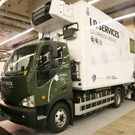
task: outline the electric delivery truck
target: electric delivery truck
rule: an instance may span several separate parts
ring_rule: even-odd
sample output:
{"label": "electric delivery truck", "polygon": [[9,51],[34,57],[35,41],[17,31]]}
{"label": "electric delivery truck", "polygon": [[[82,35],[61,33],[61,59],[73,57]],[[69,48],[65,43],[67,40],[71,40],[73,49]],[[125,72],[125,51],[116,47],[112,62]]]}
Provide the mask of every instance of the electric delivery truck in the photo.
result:
{"label": "electric delivery truck", "polygon": [[112,107],[119,108],[124,98],[135,99],[135,85],[134,81],[135,77],[135,47],[134,34],[125,27],[116,21],[86,2],[84,1],[79,1],[72,5],[59,0],[51,0],[53,1],[48,1],[36,9],[32,13],[32,25],[35,30],[39,32],[40,42],[17,48],[11,55],[3,68],[1,82],[2,80],[2,99],[0,102],[0,114],[4,117],[13,122],[30,127],[33,127],[47,121],[51,131],[57,133],[66,129],[69,124],[73,125],[73,117],[86,114],[112,104]]}

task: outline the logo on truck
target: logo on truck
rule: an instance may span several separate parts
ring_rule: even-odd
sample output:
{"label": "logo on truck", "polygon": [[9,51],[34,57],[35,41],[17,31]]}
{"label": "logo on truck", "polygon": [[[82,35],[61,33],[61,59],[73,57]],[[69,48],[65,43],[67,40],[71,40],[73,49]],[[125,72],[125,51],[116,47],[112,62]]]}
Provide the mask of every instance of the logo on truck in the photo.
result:
{"label": "logo on truck", "polygon": [[119,32],[118,31],[103,24],[104,25],[100,25],[100,21],[99,23],[97,20],[90,18],[90,26],[92,26],[97,25],[96,29],[100,29],[99,30],[111,35],[117,38],[121,37],[119,36]]}
{"label": "logo on truck", "polygon": [[95,44],[102,46],[102,40],[96,37],[92,36],[91,35],[91,40],[93,43],[93,44],[97,43]]}
{"label": "logo on truck", "polygon": [[8,86],[12,86],[13,85],[11,81],[2,81],[2,85],[3,85],[6,86],[4,85]]}

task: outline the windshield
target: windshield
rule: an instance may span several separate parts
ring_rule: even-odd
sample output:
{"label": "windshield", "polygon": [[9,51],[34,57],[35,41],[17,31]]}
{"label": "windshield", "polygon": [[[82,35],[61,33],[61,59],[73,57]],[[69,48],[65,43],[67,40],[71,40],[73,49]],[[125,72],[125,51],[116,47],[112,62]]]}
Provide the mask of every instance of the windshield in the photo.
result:
{"label": "windshield", "polygon": [[7,73],[19,72],[17,73],[25,71],[29,71],[30,66],[32,61],[32,59],[34,55],[37,45],[33,45],[31,46],[27,46],[14,51],[13,54],[12,54],[7,62],[4,67],[4,71],[5,75]]}

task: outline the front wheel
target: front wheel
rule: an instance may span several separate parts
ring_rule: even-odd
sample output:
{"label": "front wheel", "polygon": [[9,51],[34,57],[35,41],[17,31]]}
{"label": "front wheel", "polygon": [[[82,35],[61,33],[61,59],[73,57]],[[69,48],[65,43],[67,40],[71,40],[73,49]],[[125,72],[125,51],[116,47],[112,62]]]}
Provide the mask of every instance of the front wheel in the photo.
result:
{"label": "front wheel", "polygon": [[68,108],[65,104],[61,103],[57,103],[52,109],[49,116],[48,123],[49,127],[52,132],[58,133],[64,131],[67,127],[69,123],[70,117],[69,109]]}
{"label": "front wheel", "polygon": [[122,101],[122,97],[121,88],[117,88],[115,91],[114,96],[114,100],[113,107],[116,108],[120,107]]}

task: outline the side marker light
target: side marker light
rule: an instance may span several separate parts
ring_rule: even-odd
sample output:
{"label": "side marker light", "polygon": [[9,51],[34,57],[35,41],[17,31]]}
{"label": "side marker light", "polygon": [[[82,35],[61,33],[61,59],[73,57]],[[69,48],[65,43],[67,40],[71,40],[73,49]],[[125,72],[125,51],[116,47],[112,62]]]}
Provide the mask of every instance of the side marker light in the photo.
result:
{"label": "side marker light", "polygon": [[47,97],[44,96],[42,96],[41,99],[43,100]]}

